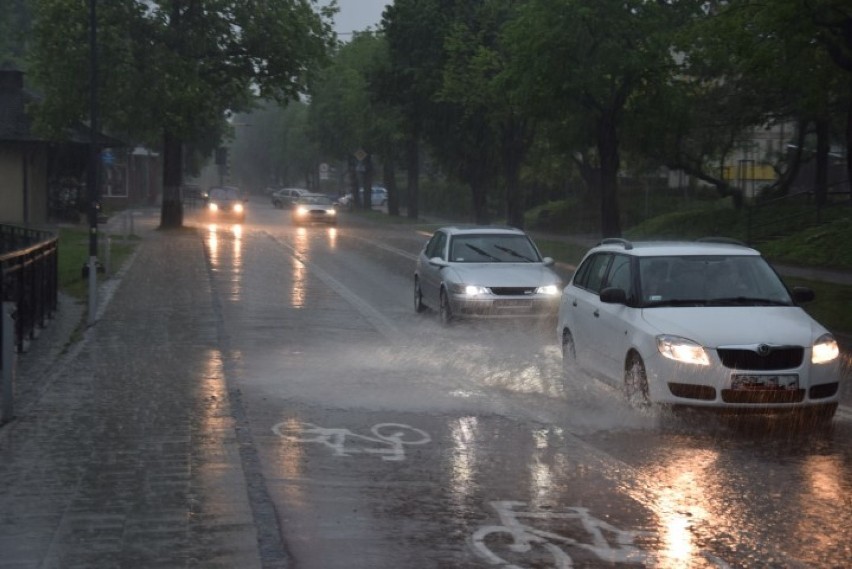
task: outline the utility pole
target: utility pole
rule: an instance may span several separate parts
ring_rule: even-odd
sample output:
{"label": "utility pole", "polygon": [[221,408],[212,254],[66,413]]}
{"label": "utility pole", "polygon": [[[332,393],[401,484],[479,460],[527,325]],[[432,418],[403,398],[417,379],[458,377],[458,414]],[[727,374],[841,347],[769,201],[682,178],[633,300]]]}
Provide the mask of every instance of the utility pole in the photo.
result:
{"label": "utility pole", "polygon": [[88,325],[94,324],[97,311],[98,224],[99,196],[98,188],[99,166],[99,154],[97,141],[98,131],[97,66],[97,37],[96,14],[96,0],[89,0],[90,88],[90,137],[89,160],[87,183],[89,238],[88,276],[89,282]]}

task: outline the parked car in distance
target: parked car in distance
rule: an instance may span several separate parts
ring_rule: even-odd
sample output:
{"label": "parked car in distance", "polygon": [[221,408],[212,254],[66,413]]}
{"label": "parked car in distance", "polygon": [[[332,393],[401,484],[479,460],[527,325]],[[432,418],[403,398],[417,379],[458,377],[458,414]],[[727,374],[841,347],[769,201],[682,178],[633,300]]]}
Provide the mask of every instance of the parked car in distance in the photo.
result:
{"label": "parked car in distance", "polygon": [[337,225],[337,212],[331,199],[327,196],[323,194],[308,193],[294,200],[291,213],[291,218],[294,224],[319,222],[333,225]]}
{"label": "parked car in distance", "polygon": [[225,187],[214,187],[209,189],[205,209],[208,219],[215,221],[235,221],[239,223],[243,222],[245,218],[245,210],[243,197],[238,188],[227,186]]}
{"label": "parked car in distance", "polygon": [[[387,205],[388,198],[388,194],[386,189],[380,186],[373,186],[371,193],[371,207]],[[351,192],[342,196],[336,200],[335,204],[340,209],[352,210],[354,206],[354,200]],[[363,197],[363,188],[359,190],[359,196]]]}
{"label": "parked car in distance", "polygon": [[284,188],[271,193],[271,202],[275,208],[282,209],[288,209],[292,207],[295,200],[302,196],[310,193],[308,190],[296,188]]}
{"label": "parked car in distance", "polygon": [[438,311],[443,325],[460,318],[556,318],[562,279],[550,268],[554,263],[553,259],[542,256],[531,238],[522,230],[506,227],[478,226],[451,226],[437,229],[417,257],[413,283],[415,312],[422,312],[428,307]]}
{"label": "parked car in distance", "polygon": [[619,239],[606,239],[586,253],[561,297],[557,328],[566,376],[575,376],[578,369],[623,389],[630,402],[641,407],[656,404],[700,407],[749,412],[807,410],[822,419],[833,417],[839,401],[840,364],[838,344],[833,336],[798,305],[814,298],[814,292],[803,287],[789,290],[759,252],[744,245],[710,239],[697,242],[631,242]]}

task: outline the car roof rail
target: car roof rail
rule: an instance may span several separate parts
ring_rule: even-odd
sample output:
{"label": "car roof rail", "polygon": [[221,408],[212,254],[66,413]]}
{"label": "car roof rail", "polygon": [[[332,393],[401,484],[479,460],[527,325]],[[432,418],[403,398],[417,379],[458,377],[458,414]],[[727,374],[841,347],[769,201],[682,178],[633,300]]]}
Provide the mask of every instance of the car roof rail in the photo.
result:
{"label": "car roof rail", "polygon": [[709,236],[697,239],[697,242],[707,243],[726,244],[748,247],[747,244],[739,240],[733,238],[718,236]]}
{"label": "car roof rail", "polygon": [[603,238],[597,245],[621,245],[627,250],[633,249],[633,244],[629,240],[621,238]]}

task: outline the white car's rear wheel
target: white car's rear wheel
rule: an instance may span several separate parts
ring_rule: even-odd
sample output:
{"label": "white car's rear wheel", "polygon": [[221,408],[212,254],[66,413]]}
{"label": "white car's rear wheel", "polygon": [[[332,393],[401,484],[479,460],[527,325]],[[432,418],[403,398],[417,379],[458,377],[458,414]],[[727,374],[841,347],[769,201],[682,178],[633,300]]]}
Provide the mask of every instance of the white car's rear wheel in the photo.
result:
{"label": "white car's rear wheel", "polygon": [[624,383],[625,393],[628,401],[632,407],[640,409],[646,409],[650,407],[651,403],[649,393],[649,389],[646,371],[643,361],[638,354],[631,355],[625,370]]}

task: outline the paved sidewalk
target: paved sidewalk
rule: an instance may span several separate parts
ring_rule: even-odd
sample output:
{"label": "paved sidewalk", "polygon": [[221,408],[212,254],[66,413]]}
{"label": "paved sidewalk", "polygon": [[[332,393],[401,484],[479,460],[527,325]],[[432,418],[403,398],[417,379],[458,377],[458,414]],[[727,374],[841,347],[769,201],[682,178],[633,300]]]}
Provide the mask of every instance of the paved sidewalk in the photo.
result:
{"label": "paved sidewalk", "polygon": [[[94,327],[53,364],[36,365],[30,353],[23,355],[19,382],[35,382],[16,405],[17,419],[0,429],[0,569],[147,568],[163,567],[247,568],[262,567],[254,514],[251,506],[220,355],[216,308],[212,305],[202,241],[193,231],[158,232],[147,218],[142,241],[119,287],[104,282],[102,302],[112,295]],[[33,349],[44,350],[49,336],[47,331],[33,343]],[[68,300],[61,310],[81,311]]]}

